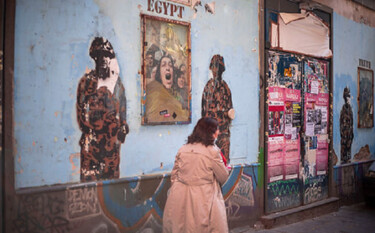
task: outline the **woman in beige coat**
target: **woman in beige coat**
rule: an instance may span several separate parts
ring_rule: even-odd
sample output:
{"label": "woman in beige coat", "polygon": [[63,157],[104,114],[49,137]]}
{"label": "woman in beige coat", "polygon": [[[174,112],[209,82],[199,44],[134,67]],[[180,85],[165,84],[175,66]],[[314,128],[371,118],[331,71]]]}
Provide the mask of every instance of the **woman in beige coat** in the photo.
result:
{"label": "woman in beige coat", "polygon": [[188,138],[187,144],[183,145],[179,150],[176,156],[174,167],[171,173],[171,181],[172,185],[169,191],[163,217],[163,232],[166,233],[209,233],[213,232],[228,233],[228,228],[225,205],[220,186],[228,179],[228,171],[224,164],[220,153],[220,149],[215,145],[215,141],[219,133],[218,127],[218,123],[215,119],[206,117],[199,120],[192,133]]}

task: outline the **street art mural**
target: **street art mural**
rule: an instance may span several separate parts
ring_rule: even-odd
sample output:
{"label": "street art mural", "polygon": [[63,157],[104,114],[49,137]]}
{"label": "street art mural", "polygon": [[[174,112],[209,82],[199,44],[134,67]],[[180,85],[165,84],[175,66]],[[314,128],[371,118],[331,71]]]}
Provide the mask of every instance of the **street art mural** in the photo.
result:
{"label": "street art mural", "polygon": [[[149,178],[135,177],[131,179],[102,181],[95,184],[50,191],[41,190],[40,192],[26,193],[20,195],[18,200],[16,216],[13,221],[14,232],[97,232],[161,232],[163,212],[170,186],[170,175],[165,174]],[[239,221],[249,220],[249,218],[256,219],[256,209],[261,204],[256,202],[257,198],[259,178],[257,175],[259,167],[249,166],[235,166],[232,171],[227,181],[221,189],[225,200],[229,224]]]}
{"label": "street art mural", "polygon": [[81,159],[80,178],[82,182],[95,180],[119,178],[120,148],[121,143],[124,143],[125,138],[129,131],[128,125],[126,121],[126,104],[125,89],[119,76],[119,67],[114,50],[110,42],[106,39],[102,37],[96,37],[92,42],[89,51],[89,55],[95,62],[95,69],[91,70],[80,79],[77,90],[77,97],[76,110],[77,118],[82,135],[79,142],[81,149]]}
{"label": "street art mural", "polygon": [[144,95],[143,102],[143,124],[166,124],[187,123],[191,123],[190,102],[190,72],[188,68],[190,65],[190,43],[189,39],[190,35],[190,25],[186,23],[157,18],[144,15],[142,18],[144,35],[143,42],[144,57],[143,62],[143,91]]}
{"label": "street art mural", "polygon": [[347,87],[345,87],[343,92],[343,96],[345,103],[342,107],[340,114],[340,125],[341,147],[340,153],[341,159],[341,163],[343,164],[352,162],[351,161],[351,148],[354,136],[353,129],[353,113],[352,108],[350,104],[350,89]]}
{"label": "street art mural", "polygon": [[212,76],[205,86],[203,91],[202,100],[202,104],[201,117],[212,117],[218,120],[220,133],[217,139],[216,144],[221,150],[228,163],[229,163],[230,159],[229,152],[230,154],[230,131],[231,121],[235,118],[235,113],[233,107],[231,92],[229,87],[225,81],[223,80],[222,75],[225,70],[225,65],[223,56],[217,54],[212,57],[209,68]]}

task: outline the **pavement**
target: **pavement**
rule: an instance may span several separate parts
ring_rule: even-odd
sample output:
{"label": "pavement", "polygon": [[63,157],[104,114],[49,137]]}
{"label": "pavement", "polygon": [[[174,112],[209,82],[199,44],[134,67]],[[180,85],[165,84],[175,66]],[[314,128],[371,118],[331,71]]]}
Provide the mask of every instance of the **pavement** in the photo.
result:
{"label": "pavement", "polygon": [[230,233],[311,233],[315,232],[324,233],[375,233],[375,208],[367,206],[365,203],[362,203],[349,206],[343,206],[339,208],[339,211],[324,215],[315,218],[309,219],[292,224],[280,226],[270,229],[262,229],[262,224],[257,224],[254,226],[241,227],[230,230]]}

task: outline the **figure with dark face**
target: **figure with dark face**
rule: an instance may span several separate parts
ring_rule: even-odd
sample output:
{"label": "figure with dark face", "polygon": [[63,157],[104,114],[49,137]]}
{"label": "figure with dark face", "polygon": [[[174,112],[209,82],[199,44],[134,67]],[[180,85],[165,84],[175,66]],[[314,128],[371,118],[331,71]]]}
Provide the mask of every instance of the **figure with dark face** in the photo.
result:
{"label": "figure with dark face", "polygon": [[146,81],[148,84],[151,80],[152,82],[152,71],[156,66],[157,61],[155,58],[155,54],[158,52],[159,48],[154,44],[147,50],[144,63],[145,64],[146,72]]}
{"label": "figure with dark face", "polygon": [[353,131],[353,115],[352,108],[350,104],[350,89],[347,87],[344,88],[343,96],[345,103],[342,108],[340,114],[340,125],[341,147],[341,163],[349,163],[351,159],[351,147],[354,136]]}
{"label": "figure with dark face", "polygon": [[157,67],[155,76],[155,80],[150,82],[147,86],[146,102],[145,111],[145,120],[147,123],[166,122],[170,122],[189,121],[189,112],[183,108],[181,103],[177,100],[173,94],[173,89],[176,72],[175,71],[174,62],[172,57],[168,55],[161,56],[161,58]]}
{"label": "figure with dark face", "polygon": [[222,74],[225,70],[224,58],[219,55],[214,55],[211,60],[210,67],[209,67],[212,73],[212,77],[207,83],[204,89],[202,99],[202,117],[211,117],[216,119],[219,123],[219,127],[220,133],[217,139],[216,144],[221,150],[224,156],[229,164],[230,137],[230,127],[232,119],[234,119],[234,112],[231,95],[231,92],[226,82],[222,78]]}
{"label": "figure with dark face", "polygon": [[79,81],[77,92],[77,101],[76,108],[77,118],[82,135],[79,143],[81,147],[81,166],[80,173],[81,181],[91,181],[95,180],[119,178],[120,146],[124,142],[129,130],[126,120],[126,105],[125,90],[123,85],[119,76],[119,66],[111,43],[107,40],[101,37],[96,37],[93,41],[90,48],[89,55],[95,62],[95,69],[88,72]]}
{"label": "figure with dark face", "polygon": [[188,109],[189,107],[189,88],[186,79],[186,66],[183,64],[182,63],[178,69],[176,69],[176,71],[175,80],[173,85],[174,93],[175,97],[181,102],[183,109]]}

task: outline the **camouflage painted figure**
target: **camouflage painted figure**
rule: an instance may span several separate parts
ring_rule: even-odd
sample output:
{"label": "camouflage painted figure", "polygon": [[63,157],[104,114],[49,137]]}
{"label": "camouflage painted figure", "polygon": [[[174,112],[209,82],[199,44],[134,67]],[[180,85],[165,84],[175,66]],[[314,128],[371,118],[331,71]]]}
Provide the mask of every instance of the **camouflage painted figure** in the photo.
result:
{"label": "camouflage painted figure", "polygon": [[81,181],[90,181],[104,179],[119,178],[120,146],[124,142],[126,136],[129,131],[126,119],[126,105],[125,90],[123,85],[119,76],[119,67],[111,43],[107,40],[97,36],[92,42],[89,53],[90,57],[94,59],[96,67],[95,70],[91,70],[80,79],[77,91],[77,102],[76,107],[77,118],[82,135],[79,143],[81,147],[81,167],[80,171]]}
{"label": "camouflage painted figure", "polygon": [[351,147],[354,136],[353,131],[353,115],[352,108],[350,104],[350,89],[347,87],[344,88],[343,96],[345,103],[342,108],[340,114],[340,125],[341,147],[341,163],[349,163],[351,159]]}
{"label": "camouflage painted figure", "polygon": [[225,70],[224,58],[219,55],[214,55],[211,60],[210,67],[211,72],[213,77],[208,81],[204,89],[202,99],[202,117],[213,117],[218,121],[220,133],[217,139],[216,144],[221,150],[228,163],[229,163],[230,139],[230,128],[231,122],[234,117],[234,112],[231,95],[231,92],[226,82],[222,78],[222,74]]}

